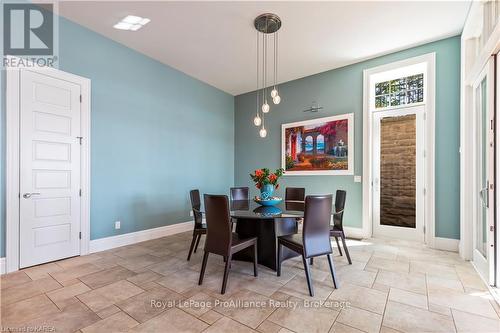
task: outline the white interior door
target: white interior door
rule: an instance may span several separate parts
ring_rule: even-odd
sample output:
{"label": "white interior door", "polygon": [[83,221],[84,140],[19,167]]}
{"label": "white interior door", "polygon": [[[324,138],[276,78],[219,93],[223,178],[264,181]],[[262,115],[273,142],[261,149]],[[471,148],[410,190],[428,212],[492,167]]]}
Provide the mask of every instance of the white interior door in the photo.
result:
{"label": "white interior door", "polygon": [[80,254],[80,128],[80,85],[38,72],[23,70],[21,74],[20,91],[20,238],[20,268],[60,259]]}
{"label": "white interior door", "polygon": [[474,110],[474,123],[472,127],[475,140],[474,145],[474,210],[473,233],[473,261],[478,270],[485,280],[492,284],[494,283],[494,167],[495,163],[494,126],[494,61],[492,57],[488,62],[476,81],[473,86],[474,90],[473,98]]}
{"label": "white interior door", "polygon": [[387,111],[375,112],[373,118],[373,236],[378,237],[395,238],[421,242],[424,242],[424,155],[424,106],[416,106]]}

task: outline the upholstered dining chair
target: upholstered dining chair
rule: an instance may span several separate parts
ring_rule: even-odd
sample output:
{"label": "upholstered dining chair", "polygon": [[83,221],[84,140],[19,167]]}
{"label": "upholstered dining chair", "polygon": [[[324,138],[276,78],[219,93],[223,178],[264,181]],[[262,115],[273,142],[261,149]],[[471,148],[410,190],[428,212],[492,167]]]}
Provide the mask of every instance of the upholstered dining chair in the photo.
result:
{"label": "upholstered dining chair", "polygon": [[247,187],[233,187],[231,188],[230,189],[230,193],[231,201],[249,200],[249,188]]}
{"label": "upholstered dining chair", "polygon": [[284,246],[302,255],[302,258],[310,296],[314,296],[314,293],[308,259],[319,256],[326,255],[328,260],[331,273],[335,289],[338,285],[335,270],[331,255],[332,253],[329,230],[333,199],[332,195],[306,196],[305,201],[304,219],[302,233],[283,236],[278,237],[278,260],[277,275],[281,276],[282,248]]}
{"label": "upholstered dining chair", "polygon": [[333,225],[330,226],[330,236],[335,238],[340,255],[343,256],[342,251],[339,242],[338,238],[340,238],[342,242],[345,253],[349,264],[353,264],[352,263],[346,242],[346,238],[345,233],[343,227],[343,220],[344,210],[346,198],[346,191],[342,190],[337,190],[335,198],[335,211],[333,215]]}
{"label": "upholstered dining chair", "polygon": [[232,254],[253,246],[253,256],[254,276],[258,276],[257,265],[257,238],[255,237],[242,239],[236,234],[232,232],[228,197],[224,195],[212,195],[204,194],[205,211],[205,215],[207,226],[207,234],[205,243],[203,260],[199,280],[199,285],[202,284],[209,253],[220,255],[224,257],[225,265],[221,294],[225,294]]}
{"label": "upholstered dining chair", "polygon": [[191,203],[194,219],[194,226],[192,240],[190,247],[189,252],[187,259],[189,261],[194,250],[195,254],[200,241],[202,235],[206,234],[206,228],[202,222],[202,214],[200,210],[201,206],[200,199],[200,194],[198,189],[190,190],[190,197]]}
{"label": "upholstered dining chair", "polygon": [[304,201],[305,195],[305,188],[287,187],[285,191],[285,201]]}

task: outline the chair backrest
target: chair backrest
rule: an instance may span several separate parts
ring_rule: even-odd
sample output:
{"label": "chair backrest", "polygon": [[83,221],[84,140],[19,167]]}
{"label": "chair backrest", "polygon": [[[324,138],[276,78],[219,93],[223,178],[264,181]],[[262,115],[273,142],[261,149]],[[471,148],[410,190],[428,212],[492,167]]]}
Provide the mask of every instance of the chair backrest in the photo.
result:
{"label": "chair backrest", "polygon": [[330,240],[330,222],[332,210],[333,195],[316,195],[314,196],[307,196],[305,199],[305,206],[303,228],[303,241],[305,256],[308,257],[331,253],[332,251]]}
{"label": "chair backrest", "polygon": [[340,228],[341,229],[343,229],[343,220],[344,210],[346,198],[346,191],[342,190],[338,190],[336,191],[335,202],[335,214],[333,215],[333,219],[334,225]]}
{"label": "chair backrest", "polygon": [[229,201],[227,195],[212,195],[204,194],[205,211],[205,215],[207,226],[207,232],[205,244],[205,251],[206,251],[224,256],[228,256],[230,251],[232,236],[231,223],[229,207]]}
{"label": "chair backrest", "polygon": [[231,199],[232,201],[241,200],[249,200],[249,188],[247,187],[231,187],[230,190]]}
{"label": "chair backrest", "polygon": [[198,189],[196,189],[190,191],[190,197],[191,203],[194,219],[195,224],[194,228],[196,229],[202,227],[202,213],[200,212],[201,206],[200,198],[200,194]]}
{"label": "chair backrest", "polygon": [[305,197],[305,188],[287,187],[285,191],[285,201],[304,201]]}

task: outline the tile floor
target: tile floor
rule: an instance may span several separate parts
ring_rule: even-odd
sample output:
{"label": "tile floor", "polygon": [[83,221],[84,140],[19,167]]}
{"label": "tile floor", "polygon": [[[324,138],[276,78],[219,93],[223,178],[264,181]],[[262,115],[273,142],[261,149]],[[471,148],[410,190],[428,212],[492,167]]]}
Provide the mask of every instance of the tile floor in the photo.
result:
{"label": "tile floor", "polygon": [[284,263],[282,276],[278,278],[270,269],[260,267],[258,279],[253,277],[251,263],[233,262],[226,295],[219,295],[224,261],[220,257],[210,256],[203,286],[197,285],[202,253],[198,251],[188,263],[186,257],[192,233],[184,233],[120,248],[34,267],[10,274],[1,276],[1,330],[14,332],[34,328],[43,331],[70,332],[260,332],[264,333],[273,332],[379,332],[383,333],[408,332],[500,332],[500,309],[492,299],[485,286],[470,264],[461,260],[457,254],[429,249],[407,242],[374,240],[348,241],[353,262],[351,266],[334,250],[340,288],[333,290],[326,259],[316,259],[312,269],[315,292],[314,299],[308,296],[302,263],[298,258]]}

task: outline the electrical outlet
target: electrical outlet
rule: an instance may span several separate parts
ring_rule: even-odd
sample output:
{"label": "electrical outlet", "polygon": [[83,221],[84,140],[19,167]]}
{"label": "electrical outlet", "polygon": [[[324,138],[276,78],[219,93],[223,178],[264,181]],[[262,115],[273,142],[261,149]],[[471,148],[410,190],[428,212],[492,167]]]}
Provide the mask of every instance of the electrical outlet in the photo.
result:
{"label": "electrical outlet", "polygon": [[120,229],[121,227],[121,222],[119,221],[115,221],[115,229]]}
{"label": "electrical outlet", "polygon": [[354,176],[354,182],[361,183],[362,179],[361,176]]}
{"label": "electrical outlet", "polygon": [[193,217],[193,212],[191,209],[189,212],[189,216],[192,217]]}

